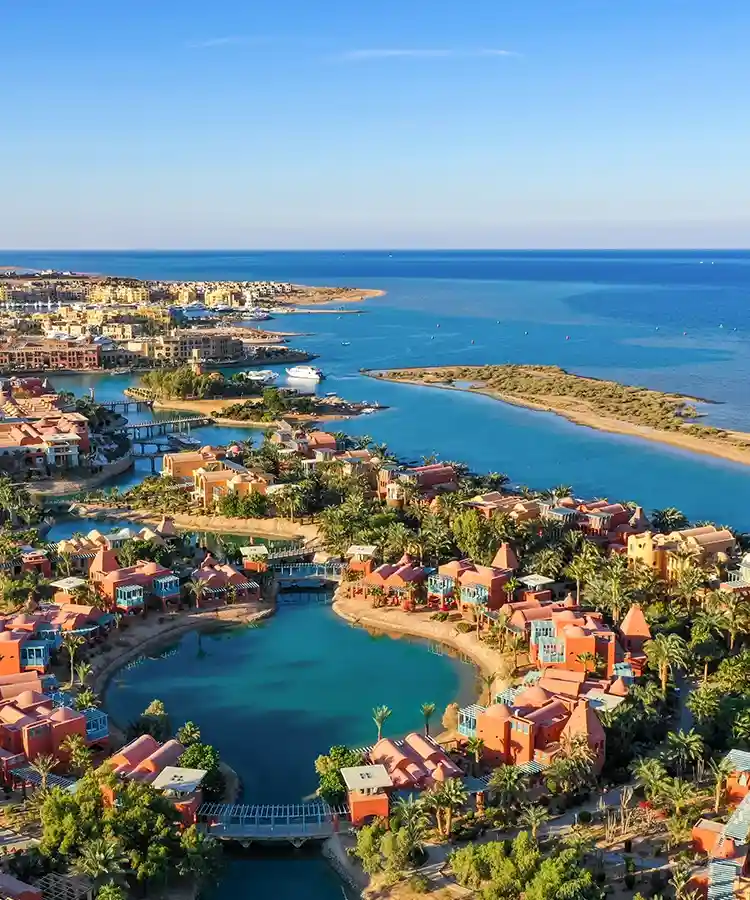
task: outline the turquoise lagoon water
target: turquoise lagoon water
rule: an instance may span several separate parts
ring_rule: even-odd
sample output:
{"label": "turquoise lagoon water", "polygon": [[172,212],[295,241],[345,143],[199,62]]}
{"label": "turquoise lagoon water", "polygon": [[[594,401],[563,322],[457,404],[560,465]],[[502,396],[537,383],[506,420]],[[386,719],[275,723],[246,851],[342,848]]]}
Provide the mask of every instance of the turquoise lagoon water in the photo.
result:
{"label": "turquoise lagoon water", "polygon": [[[315,791],[314,758],[335,743],[362,746],[374,742],[376,732],[369,713],[375,705],[386,704],[394,711],[385,732],[400,735],[422,726],[420,707],[423,702],[436,702],[439,717],[448,702],[469,700],[475,690],[475,667],[429,651],[428,644],[404,638],[392,639],[349,626],[323,604],[283,608],[259,628],[234,630],[213,635],[190,634],[176,645],[176,654],[146,661],[117,675],[107,690],[107,707],[117,721],[124,724],[141,712],[155,696],[163,700],[176,725],[190,718],[198,723],[205,738],[217,744],[224,758],[242,777],[245,802],[295,804]],[[308,897],[320,900],[341,896],[341,888],[325,862],[318,855],[288,853],[280,856],[232,862],[219,895],[239,900]]]}
{"label": "turquoise lagoon water", "polygon": [[[297,314],[277,317],[268,328],[313,333],[292,341],[318,354],[327,378],[319,390],[337,392],[348,399],[379,401],[389,410],[343,423],[341,429],[385,441],[401,456],[415,459],[430,453],[467,462],[473,469],[505,471],[514,483],[543,487],[562,482],[573,484],[578,494],[638,500],[648,508],[676,505],[694,519],[710,519],[750,530],[750,468],[652,443],[582,428],[555,416],[507,406],[485,397],[375,381],[361,376],[359,369],[410,365],[519,362],[557,364],[577,373],[688,393],[717,402],[704,408],[711,423],[750,430],[750,252],[332,252],[296,253],[215,252],[0,253],[1,263],[170,279],[270,279],[385,289],[388,295],[360,306],[361,314]],[[334,739],[365,743],[373,736],[367,711],[378,702],[394,707],[393,732],[415,727],[418,705],[429,698],[443,704],[459,690],[455,664],[402,641],[373,639],[338,622],[323,607],[285,610],[262,629],[224,640],[202,639],[205,656],[198,656],[197,637],[186,638],[175,657],[148,663],[123,675],[109,692],[108,701],[119,718],[134,715],[156,694],[165,700],[176,720],[194,717],[255,790],[294,800],[312,788],[311,758]],[[299,857],[294,864],[271,858],[233,865],[219,892],[221,897],[329,900],[340,896],[340,887],[320,860]],[[109,376],[57,377],[58,387],[81,391],[93,386],[101,399],[118,399],[132,379]],[[209,428],[198,431],[208,442],[225,443],[248,434],[248,429]],[[148,465],[120,479],[123,486],[149,473]],[[280,741],[283,728],[290,728],[294,742]],[[276,765],[281,744],[286,769]]]}

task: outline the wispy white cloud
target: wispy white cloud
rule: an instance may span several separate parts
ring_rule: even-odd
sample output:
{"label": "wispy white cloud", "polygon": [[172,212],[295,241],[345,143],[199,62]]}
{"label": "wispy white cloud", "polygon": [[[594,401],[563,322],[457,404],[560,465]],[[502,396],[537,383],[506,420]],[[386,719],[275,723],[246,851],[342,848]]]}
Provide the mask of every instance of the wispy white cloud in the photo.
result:
{"label": "wispy white cloud", "polygon": [[190,49],[207,49],[219,47],[232,46],[255,45],[268,42],[268,38],[261,36],[231,35],[214,37],[190,41],[186,43],[186,47]]}
{"label": "wispy white cloud", "polygon": [[337,55],[335,59],[342,62],[361,62],[403,58],[408,59],[470,58],[485,57],[517,57],[521,55],[517,52],[498,48],[471,48],[467,49],[453,48],[373,48],[346,51]]}

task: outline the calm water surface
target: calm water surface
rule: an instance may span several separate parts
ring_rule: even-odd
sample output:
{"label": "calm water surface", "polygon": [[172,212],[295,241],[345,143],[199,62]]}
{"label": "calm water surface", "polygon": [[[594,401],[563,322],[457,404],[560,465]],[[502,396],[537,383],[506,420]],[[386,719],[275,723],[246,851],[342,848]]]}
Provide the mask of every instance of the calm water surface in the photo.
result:
{"label": "calm water surface", "polygon": [[[277,615],[256,629],[238,629],[211,636],[190,634],[176,645],[176,654],[147,661],[116,676],[106,694],[107,707],[118,722],[127,724],[157,696],[164,701],[175,725],[189,719],[198,723],[204,736],[218,746],[224,759],[242,776],[245,802],[295,804],[315,791],[314,758],[335,743],[362,746],[374,742],[376,731],[369,714],[374,705],[386,704],[394,711],[385,731],[396,736],[421,727],[420,704],[435,701],[440,714],[449,702],[469,700],[475,690],[475,667],[432,653],[426,643],[403,638],[395,639],[350,627],[323,604],[280,609]],[[301,883],[306,883],[312,900],[341,896],[341,890],[325,862],[315,855],[286,854],[280,857],[232,863],[221,897],[293,900]]]}

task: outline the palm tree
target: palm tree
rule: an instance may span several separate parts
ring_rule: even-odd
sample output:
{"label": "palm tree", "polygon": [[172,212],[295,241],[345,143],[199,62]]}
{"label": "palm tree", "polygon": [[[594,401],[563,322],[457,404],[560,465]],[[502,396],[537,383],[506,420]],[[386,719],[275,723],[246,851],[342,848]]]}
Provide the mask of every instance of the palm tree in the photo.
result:
{"label": "palm tree", "polygon": [[508,603],[512,603],[515,593],[522,585],[521,581],[517,577],[513,576],[508,579],[503,586],[503,589],[506,594]]}
{"label": "palm tree", "polygon": [[540,826],[546,823],[550,817],[548,812],[543,806],[532,804],[526,804],[523,808],[519,820],[520,824],[529,829],[532,837],[536,842]]}
{"label": "palm tree", "polygon": [[374,708],[372,712],[372,717],[377,729],[377,739],[379,742],[382,738],[382,729],[384,724],[392,714],[392,710],[388,707],[383,705]]}
{"label": "palm tree", "polygon": [[709,768],[714,780],[714,812],[718,814],[722,804],[727,780],[734,771],[734,767],[730,760],[725,757],[718,762],[712,761],[709,762]]}
{"label": "palm tree", "polygon": [[196,608],[200,608],[200,601],[202,597],[204,586],[202,581],[198,579],[190,579],[185,585],[185,592],[188,599],[192,599],[194,601]]}
{"label": "palm tree", "polygon": [[466,747],[467,752],[473,757],[473,767],[475,774],[478,773],[481,759],[484,748],[484,742],[482,738],[475,737],[471,737],[467,740]]}
{"label": "palm tree", "polygon": [[78,774],[82,775],[91,767],[93,754],[91,750],[87,745],[82,735],[75,733],[67,736],[60,746],[63,751],[67,754],[69,767]]}
{"label": "palm tree", "polygon": [[680,777],[689,763],[695,763],[704,756],[705,748],[703,738],[693,729],[687,732],[681,729],[676,732],[668,732],[667,738],[666,758],[674,764]]}
{"label": "palm tree", "polygon": [[394,803],[391,815],[398,828],[420,826],[424,827],[426,823],[425,809],[423,804],[417,799],[412,794],[405,798],[401,797]]}
{"label": "palm tree", "polygon": [[193,721],[187,721],[182,727],[177,730],[176,738],[183,746],[187,747],[191,745],[199,743],[201,738],[201,733],[199,728]]}
{"label": "palm tree", "polygon": [[658,531],[665,533],[669,533],[686,527],[689,523],[687,517],[680,511],[673,507],[654,510],[651,516],[651,525]]}
{"label": "palm tree", "polygon": [[497,676],[496,671],[491,673],[481,673],[479,676],[479,680],[486,692],[488,706],[492,703],[492,692]]}
{"label": "palm tree", "polygon": [[429,737],[430,733],[430,720],[434,714],[436,709],[436,703],[423,703],[421,707],[421,712],[424,719],[425,736]]}
{"label": "palm tree", "polygon": [[732,733],[735,738],[746,745],[750,744],[750,710],[745,710],[737,715],[732,726]]}
{"label": "palm tree", "polygon": [[125,871],[124,867],[126,859],[119,841],[112,838],[96,838],[84,844],[80,849],[80,856],[74,861],[72,868],[75,873],[86,877],[92,880],[95,886],[100,885],[106,882],[122,878]]}
{"label": "palm tree", "polygon": [[650,666],[658,670],[662,693],[666,697],[669,674],[675,669],[686,669],[689,663],[689,652],[686,642],[676,634],[660,634],[655,638],[645,643],[644,650]]}
{"label": "palm tree", "polygon": [[76,654],[78,648],[85,643],[82,636],[77,635],[72,632],[66,632],[62,638],[62,644],[65,648],[70,662],[70,686],[72,687],[75,681],[74,677]]}
{"label": "palm tree", "polygon": [[746,634],[750,629],[750,609],[745,598],[738,595],[728,594],[724,600],[720,611],[728,637],[728,650],[734,650],[737,637],[741,634]]}
{"label": "palm tree", "polygon": [[49,776],[58,764],[59,760],[54,755],[48,754],[39,754],[29,763],[28,767],[38,775],[40,779],[39,790],[43,792],[47,790]]}
{"label": "palm tree", "polygon": [[81,662],[76,667],[76,673],[80,685],[84,686],[86,681],[93,671],[92,666],[86,662]]}
{"label": "palm tree", "polygon": [[528,786],[527,775],[514,765],[503,765],[493,771],[488,784],[489,788],[496,798],[497,805],[501,807],[509,807],[514,805]]}
{"label": "palm tree", "polygon": [[646,796],[650,799],[658,795],[667,779],[667,772],[662,762],[658,759],[654,757],[637,759],[631,768],[636,779],[637,784],[642,787]]}
{"label": "palm tree", "polygon": [[672,592],[675,597],[683,602],[686,608],[689,613],[693,611],[695,604],[695,598],[699,590],[705,586],[706,577],[705,573],[696,566],[693,562],[689,562],[680,573],[673,587]]}
{"label": "palm tree", "polygon": [[588,651],[581,653],[577,654],[576,659],[579,662],[584,665],[584,673],[595,672],[598,659],[596,654]]}
{"label": "palm tree", "polygon": [[99,706],[101,701],[97,693],[90,688],[86,687],[79,691],[74,700],[74,705],[75,709],[81,711]]}
{"label": "palm tree", "polygon": [[580,605],[581,583],[586,581],[591,578],[595,570],[594,564],[592,559],[582,553],[578,553],[565,568],[565,575],[575,581],[576,585],[576,603]]}
{"label": "palm tree", "polygon": [[445,805],[445,836],[448,837],[451,832],[452,820],[453,814],[464,806],[468,799],[468,793],[461,780],[457,778],[451,778],[443,783],[442,789],[442,793]]}
{"label": "palm tree", "polygon": [[675,816],[682,816],[689,807],[695,802],[697,795],[695,787],[691,783],[678,778],[674,778],[666,781],[662,789],[662,795],[672,807]]}

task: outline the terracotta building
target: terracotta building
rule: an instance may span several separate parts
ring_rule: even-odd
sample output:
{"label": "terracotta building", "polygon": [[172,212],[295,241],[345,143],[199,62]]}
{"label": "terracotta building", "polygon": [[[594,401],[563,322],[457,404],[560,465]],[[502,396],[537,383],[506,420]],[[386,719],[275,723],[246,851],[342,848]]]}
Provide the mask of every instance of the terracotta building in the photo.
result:
{"label": "terracotta building", "polygon": [[134,566],[121,568],[119,564],[114,550],[101,548],[90,566],[89,577],[99,593],[107,600],[110,607],[126,614],[142,611],[150,597],[157,599],[165,611],[169,602],[178,602],[180,597],[180,586],[178,577],[173,571],[155,562],[140,561]]}
{"label": "terracotta building", "polygon": [[703,567],[715,566],[723,567],[736,552],[737,546],[734,535],[728,530],[709,525],[700,527],[684,529],[666,535],[649,531],[629,536],[627,543],[627,554],[629,562],[634,565],[643,565],[653,569],[663,578],[668,581],[678,578],[687,565],[693,564]]}

